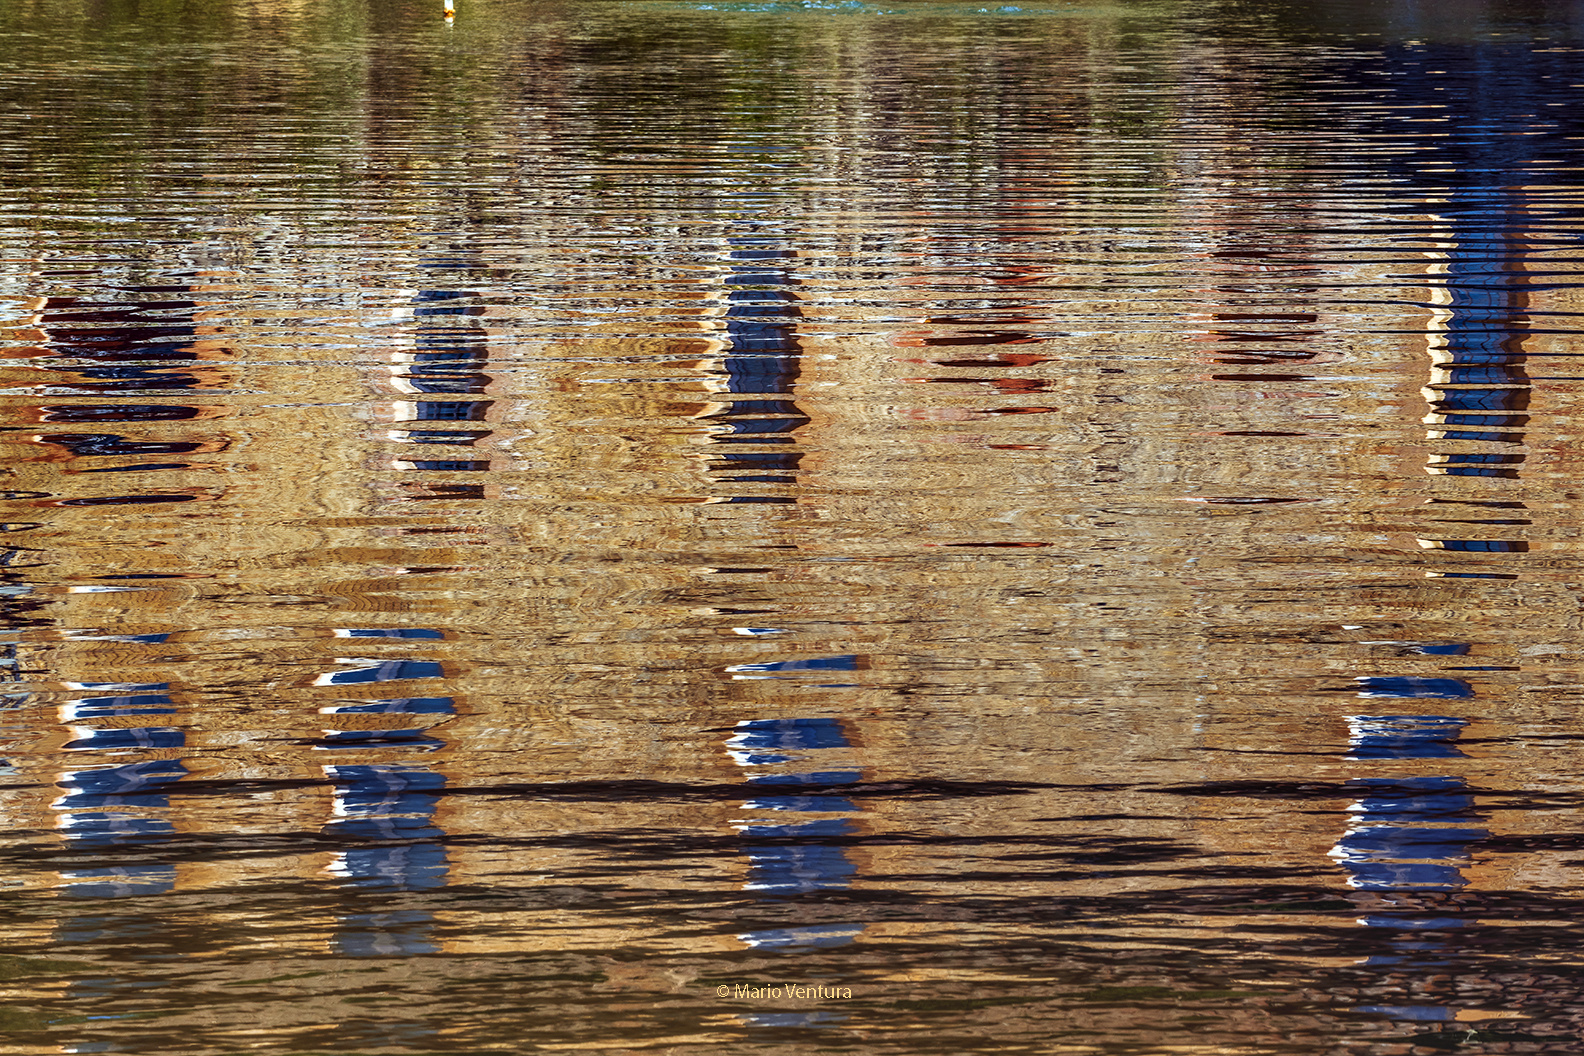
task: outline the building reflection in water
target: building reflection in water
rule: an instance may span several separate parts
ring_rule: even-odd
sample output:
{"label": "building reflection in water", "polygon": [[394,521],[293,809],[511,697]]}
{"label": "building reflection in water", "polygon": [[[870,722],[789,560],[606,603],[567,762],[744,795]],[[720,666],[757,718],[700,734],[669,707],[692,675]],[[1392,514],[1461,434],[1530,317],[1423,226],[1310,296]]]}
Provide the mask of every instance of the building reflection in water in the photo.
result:
{"label": "building reflection in water", "polygon": [[797,255],[778,236],[754,235],[729,238],[731,269],[726,278],[725,347],[713,410],[705,416],[718,426],[711,431],[710,444],[720,446],[710,459],[709,472],[735,493],[719,501],[739,503],[793,503],[793,496],[740,488],[740,484],[794,484],[802,457],[792,433],[810,420],[790,397],[800,372],[801,350],[796,329],[801,313],[791,289],[796,283],[791,264]]}
{"label": "building reflection in water", "polygon": [[[324,827],[324,835],[350,844],[333,860],[329,871],[353,889],[375,892],[416,892],[444,887],[449,869],[443,833],[433,822],[438,796],[447,783],[444,776],[421,762],[350,762],[324,765],[324,774],[334,784],[333,819]],[[326,729],[314,749],[346,753],[360,759],[372,752],[425,753],[443,748],[445,743],[428,731],[437,716],[455,715],[454,699],[443,696],[411,696],[339,701],[320,708],[321,715],[347,718],[338,728]],[[342,954],[359,957],[436,952],[439,946],[431,937],[433,915],[420,909],[349,914],[338,919],[336,946]],[[356,666],[323,673],[314,682],[322,686],[365,685],[443,677],[443,666],[431,660],[413,658],[341,659]],[[337,638],[436,639],[441,633],[428,628],[338,628]]]}
{"label": "building reflection in water", "polygon": [[[157,759],[117,765],[96,765],[65,770],[58,782],[64,793],[51,805],[57,813],[57,825],[68,847],[96,857],[113,857],[119,850],[163,842],[176,834],[170,816],[169,788],[189,773],[177,759]],[[74,735],[63,747],[65,751],[115,755],[179,749],[185,745],[185,734],[162,717],[178,712],[167,684],[68,683],[69,688],[94,694],[68,701],[61,708],[61,721]],[[62,892],[71,897],[110,898],[167,893],[176,887],[176,866],[141,857],[121,865],[63,871]]]}
{"label": "building reflection in water", "polygon": [[[858,871],[840,841],[859,832],[854,817],[860,808],[840,790],[862,778],[850,759],[851,744],[843,721],[835,718],[784,718],[740,721],[725,745],[731,758],[748,772],[749,797],[742,806],[752,814],[733,823],[741,835],[750,866],[744,888],[768,899],[849,888]],[[753,948],[788,948],[841,945],[852,941],[862,930],[862,924],[827,923],[751,931],[737,937]]]}
{"label": "building reflection in water", "polygon": [[[324,827],[325,835],[358,844],[338,853],[329,870],[354,888],[377,891],[412,892],[444,887],[449,869],[441,830],[432,823],[437,795],[445,785],[445,777],[425,766],[405,764],[325,765],[326,776],[335,784],[334,819]],[[433,915],[421,909],[350,914],[338,919],[336,950],[348,956],[406,955],[437,952],[440,946],[431,938]]]}
{"label": "building reflection in water", "polygon": [[[107,396],[133,391],[193,389],[215,384],[214,367],[196,366],[199,360],[228,354],[223,348],[204,340],[198,318],[202,306],[194,300],[175,297],[192,291],[184,285],[152,289],[131,287],[127,299],[98,301],[80,297],[47,297],[36,320],[48,343],[36,353],[44,358],[37,367],[71,377],[51,381],[52,390]],[[138,294],[157,293],[166,299],[139,299]],[[50,362],[56,357],[70,357],[67,363]]]}
{"label": "building reflection in water", "polygon": [[[1463,913],[1456,893],[1469,882],[1462,870],[1472,863],[1471,847],[1488,836],[1463,778],[1448,775],[1357,778],[1346,783],[1358,793],[1347,829],[1330,854],[1347,872],[1354,902],[1365,912],[1358,923],[1382,933],[1385,949],[1361,962],[1396,974],[1409,973],[1408,987],[1428,994],[1436,986],[1431,978],[1457,948],[1456,933],[1478,923]],[[1349,717],[1350,749],[1347,758],[1356,760],[1407,761],[1465,758],[1455,743],[1469,722],[1457,716],[1429,715],[1359,715]],[[1457,1008],[1448,1004],[1358,1005],[1356,1011],[1415,1021],[1450,1021],[1457,1018]]]}
{"label": "building reflection in water", "polygon": [[[398,427],[389,431],[388,438],[400,443],[428,445],[433,451],[400,453],[395,462],[396,469],[419,473],[485,473],[492,467],[489,458],[473,457],[494,432],[488,427],[461,424],[486,421],[494,401],[468,398],[486,394],[490,385],[488,336],[483,324],[484,309],[475,290],[435,288],[419,290],[408,307],[414,321],[412,351],[395,353],[390,385],[401,394],[447,396],[451,399],[420,399],[397,407]],[[486,495],[485,485],[467,480],[441,478],[403,486],[403,499],[483,499]],[[420,266],[440,284],[444,277],[478,267],[476,250],[457,250],[423,259]],[[466,452],[446,449],[469,448]]]}
{"label": "building reflection in water", "polygon": [[90,507],[179,503],[217,499],[220,488],[196,485],[190,472],[214,469],[214,464],[189,457],[224,450],[230,441],[215,433],[183,435],[169,423],[202,421],[225,413],[223,408],[140,401],[185,392],[225,389],[234,378],[226,362],[233,354],[200,300],[200,286],[117,288],[99,301],[77,296],[41,298],[28,331],[36,344],[7,350],[6,357],[50,374],[30,387],[53,396],[85,396],[114,402],[40,404],[25,409],[24,419],[42,424],[42,431],[18,439],[45,448],[35,461],[60,464],[63,474],[106,475],[76,478],[84,487],[126,493],[58,496],[39,506]]}
{"label": "building reflection in water", "polygon": [[[1452,188],[1440,217],[1442,242],[1432,266],[1432,314],[1428,337],[1430,379],[1423,392],[1430,409],[1424,420],[1431,451],[1426,471],[1435,476],[1516,479],[1526,458],[1524,446],[1532,392],[1524,345],[1530,333],[1524,271],[1524,200],[1518,188],[1525,183],[1523,150],[1504,124],[1475,117],[1457,132],[1458,141],[1445,149],[1468,156],[1462,171],[1476,181]],[[1479,517],[1485,509],[1522,510],[1526,507],[1508,496],[1471,493],[1429,500],[1432,505],[1455,507],[1445,523],[1490,525],[1527,524],[1525,519]],[[1521,552],[1529,549],[1525,540],[1470,538],[1421,538],[1418,543],[1426,549],[1472,552]],[[1474,507],[1473,517],[1457,516],[1456,506]],[[1468,533],[1481,536],[1506,533],[1487,530]]]}

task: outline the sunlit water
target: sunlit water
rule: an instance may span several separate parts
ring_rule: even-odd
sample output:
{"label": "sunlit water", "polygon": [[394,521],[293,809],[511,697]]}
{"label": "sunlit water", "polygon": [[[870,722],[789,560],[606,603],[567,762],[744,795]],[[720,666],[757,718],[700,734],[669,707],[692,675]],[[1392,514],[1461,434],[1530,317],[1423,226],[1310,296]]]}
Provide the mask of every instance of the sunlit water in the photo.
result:
{"label": "sunlit water", "polygon": [[828,1052],[1239,1053],[1577,1052],[1584,1025],[1584,565],[1580,558],[1584,296],[1584,10],[1574,3],[1262,3],[458,2],[329,1],[13,0],[0,9],[0,420],[5,446],[0,1053]]}

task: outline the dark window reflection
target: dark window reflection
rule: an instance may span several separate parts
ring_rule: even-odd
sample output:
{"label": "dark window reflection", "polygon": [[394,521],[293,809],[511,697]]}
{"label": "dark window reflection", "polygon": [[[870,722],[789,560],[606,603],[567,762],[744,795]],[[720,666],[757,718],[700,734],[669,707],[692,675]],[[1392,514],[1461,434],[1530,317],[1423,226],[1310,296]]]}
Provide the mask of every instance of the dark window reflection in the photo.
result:
{"label": "dark window reflection", "polygon": [[[796,330],[801,313],[791,287],[796,285],[792,264],[797,256],[775,236],[743,236],[730,239],[725,318],[727,346],[718,372],[723,376],[724,394],[716,398],[725,408],[709,416],[717,425],[710,437],[716,447],[709,466],[716,479],[727,485],[796,483],[802,452],[795,447],[794,431],[810,421],[791,397],[799,374],[801,350]],[[750,488],[728,487],[730,502],[792,502],[792,498]]]}
{"label": "dark window reflection", "polygon": [[483,328],[473,321],[484,313],[475,303],[478,295],[471,291],[425,290],[416,295],[413,314],[418,323],[415,332],[414,351],[408,355],[405,370],[399,375],[409,392],[476,394],[485,392],[492,378],[484,371],[488,364],[488,349]]}

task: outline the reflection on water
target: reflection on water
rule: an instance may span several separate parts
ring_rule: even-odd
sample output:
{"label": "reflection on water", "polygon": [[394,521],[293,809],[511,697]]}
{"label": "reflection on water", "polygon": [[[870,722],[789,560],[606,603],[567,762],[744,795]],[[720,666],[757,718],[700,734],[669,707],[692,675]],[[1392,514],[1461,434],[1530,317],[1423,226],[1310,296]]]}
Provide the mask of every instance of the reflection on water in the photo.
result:
{"label": "reflection on water", "polygon": [[13,60],[0,74],[0,435],[7,457],[0,530],[0,782],[5,849],[4,1052],[972,1051],[1334,1053],[1575,1052],[1580,1029],[1580,664],[1576,406],[1580,295],[1579,72],[1584,17],[1573,3],[1457,3],[779,4],[462,0],[449,26],[436,5],[25,1],[0,11]]}
{"label": "reflection on water", "polygon": [[[1459,775],[1360,777],[1347,782],[1361,797],[1348,808],[1352,816],[1348,829],[1331,853],[1347,871],[1349,886],[1361,893],[1350,899],[1363,912],[1359,924],[1383,932],[1383,951],[1362,959],[1361,964],[1411,974],[1410,992],[1420,1000],[1432,992],[1455,998],[1436,977],[1438,969],[1457,968],[1456,952],[1469,946],[1461,932],[1478,922],[1461,914],[1459,902],[1450,894],[1471,883],[1464,870],[1473,865],[1472,848],[1491,835],[1488,829],[1470,825],[1480,818],[1471,789]],[[1383,760],[1463,759],[1468,757],[1454,745],[1469,722],[1457,717],[1430,715],[1350,717],[1352,758]],[[1452,1022],[1460,1018],[1455,1004],[1360,1004],[1354,1011],[1409,1022]]]}
{"label": "reflection on water", "polygon": [[[779,248],[775,238],[738,237],[731,239],[731,271],[726,277],[725,340],[714,386],[724,390],[712,403],[719,407],[707,416],[722,427],[710,431],[709,442],[725,448],[712,458],[711,470],[723,484],[794,484],[802,453],[796,449],[795,429],[810,422],[791,399],[756,399],[752,396],[792,395],[799,372],[795,295],[785,288],[796,283],[789,269],[794,252]],[[731,502],[794,502],[793,496],[736,493],[725,498]]]}

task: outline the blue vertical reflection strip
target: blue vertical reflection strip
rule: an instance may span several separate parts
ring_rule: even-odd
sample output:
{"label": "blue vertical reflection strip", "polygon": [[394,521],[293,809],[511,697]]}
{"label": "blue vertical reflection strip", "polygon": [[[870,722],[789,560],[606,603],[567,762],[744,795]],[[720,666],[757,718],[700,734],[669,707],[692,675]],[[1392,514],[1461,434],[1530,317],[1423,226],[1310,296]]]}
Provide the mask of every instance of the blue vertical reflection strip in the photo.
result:
{"label": "blue vertical reflection strip", "polygon": [[[338,817],[325,826],[325,835],[361,844],[341,852],[331,870],[355,888],[413,892],[437,889],[446,884],[449,868],[441,830],[432,822],[438,794],[445,786],[445,777],[425,767],[405,764],[327,766],[324,771],[336,785],[335,808]],[[338,919],[336,947],[345,956],[409,955],[438,952],[439,947],[431,935],[433,915],[420,910],[348,914]]]}
{"label": "blue vertical reflection strip", "polygon": [[[801,350],[796,330],[801,314],[795,295],[786,288],[797,284],[790,266],[796,255],[775,236],[741,236],[730,239],[732,267],[727,282],[725,321],[727,348],[723,363],[726,391],[734,395],[725,411],[712,416],[725,426],[710,439],[722,448],[714,454],[711,468],[729,482],[782,484],[795,483],[803,454],[796,448],[793,433],[810,420],[791,397],[800,371]],[[788,496],[740,495],[729,498],[733,502],[789,502]],[[771,450],[737,450],[734,445],[776,446]]]}
{"label": "blue vertical reflection strip", "polygon": [[[72,771],[59,781],[64,793],[53,805],[60,813],[59,825],[64,839],[75,849],[100,854],[122,847],[159,842],[175,834],[175,826],[165,814],[171,805],[165,789],[189,773],[178,760],[156,760],[147,762]],[[137,862],[128,864],[63,871],[64,895],[80,898],[113,898],[167,893],[175,889],[176,866],[157,862]]]}
{"label": "blue vertical reflection strip", "polygon": [[[852,769],[801,770],[793,768],[826,753],[852,747],[843,725],[837,718],[795,718],[750,720],[738,723],[726,745],[734,761],[749,770],[747,785],[756,790],[743,807],[762,814],[739,825],[749,866],[745,888],[764,896],[785,896],[848,888],[858,872],[842,846],[820,841],[851,836],[859,831],[852,818],[832,815],[857,813],[855,804],[838,790],[859,780],[861,773]],[[839,945],[851,942],[862,930],[862,924],[835,923],[744,932],[737,937],[747,945],[758,948],[789,948]]]}
{"label": "blue vertical reflection strip", "polygon": [[1331,853],[1348,872],[1350,885],[1358,890],[1451,891],[1468,883],[1460,869],[1471,862],[1470,846],[1488,836],[1488,830],[1457,822],[1476,820],[1474,802],[1461,779],[1446,776],[1393,779],[1359,779],[1346,784],[1363,794],[1353,807],[1354,820]]}

